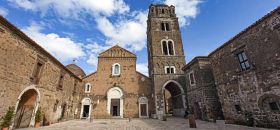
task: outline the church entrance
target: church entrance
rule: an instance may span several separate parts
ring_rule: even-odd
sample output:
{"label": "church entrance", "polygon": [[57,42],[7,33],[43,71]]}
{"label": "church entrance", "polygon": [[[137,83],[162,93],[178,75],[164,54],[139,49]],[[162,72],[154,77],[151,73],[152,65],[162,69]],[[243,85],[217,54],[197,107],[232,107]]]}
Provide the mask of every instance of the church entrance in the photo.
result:
{"label": "church entrance", "polygon": [[85,118],[87,118],[89,114],[89,107],[91,106],[87,105],[84,105],[83,108],[83,113],[82,117]]}
{"label": "church entrance", "polygon": [[120,116],[120,99],[111,99],[111,116]]}
{"label": "church entrance", "polygon": [[149,116],[149,115],[148,111],[149,113],[148,108],[148,98],[144,96],[143,96],[138,99],[139,105],[139,117],[142,118],[148,118]]}
{"label": "church entrance", "polygon": [[37,96],[37,92],[33,89],[29,89],[31,90],[27,90],[20,98],[20,101],[19,101],[15,116],[14,125],[15,128],[24,128],[29,127],[31,120],[35,112],[34,111],[36,103]]}
{"label": "church entrance", "polygon": [[91,114],[91,99],[89,98],[85,98],[82,100],[81,113],[80,118],[83,119],[89,119]]}
{"label": "church entrance", "polygon": [[147,116],[147,108],[146,110],[147,105],[145,104],[140,104],[140,115],[143,116]]}
{"label": "church entrance", "polygon": [[123,118],[123,94],[122,90],[118,87],[114,87],[110,89],[107,92],[107,110],[108,114],[112,116],[113,117],[118,117]]}
{"label": "church entrance", "polygon": [[164,114],[172,116],[183,117],[184,117],[185,113],[185,107],[186,109],[185,102],[185,96],[184,91],[181,85],[175,81],[169,81],[164,85],[162,95],[163,93],[164,108],[163,108],[165,113]]}

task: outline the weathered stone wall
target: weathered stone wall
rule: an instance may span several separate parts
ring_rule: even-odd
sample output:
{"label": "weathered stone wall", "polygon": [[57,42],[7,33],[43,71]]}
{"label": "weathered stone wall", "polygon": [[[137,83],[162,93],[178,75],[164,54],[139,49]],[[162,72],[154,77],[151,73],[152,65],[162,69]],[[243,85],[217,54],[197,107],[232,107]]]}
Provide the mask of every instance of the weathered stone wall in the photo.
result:
{"label": "weathered stone wall", "polygon": [[[280,104],[280,75],[279,77],[280,69],[280,9],[278,8],[268,15],[267,15],[249,28],[239,34],[234,38],[212,53],[210,53],[211,61],[220,99],[222,105],[225,118],[229,123],[233,123],[246,124],[246,114],[252,113],[255,120],[258,126],[269,127],[280,127],[280,111],[278,110],[271,110],[268,103],[274,102],[278,105],[278,109]],[[238,59],[236,55],[244,50],[250,65],[250,69],[242,71]],[[241,111],[235,110],[236,105],[240,105]]]}
{"label": "weathered stone wall", "polygon": [[[185,72],[186,76],[187,97],[188,99],[189,108],[194,114],[195,118],[205,120],[219,119],[223,119],[222,110],[221,112],[221,107],[217,93],[211,66],[209,59],[210,58],[204,57],[196,57],[188,64],[183,68]],[[193,84],[190,83],[190,73],[193,73],[195,83]]]}
{"label": "weathered stone wall", "polygon": [[[0,117],[2,117],[7,110],[9,106],[16,106],[20,93],[25,89],[31,86],[35,86],[39,91],[40,98],[41,98],[39,107],[41,107],[47,121],[50,122],[56,122],[60,118],[61,112],[61,104],[66,103],[66,107],[64,119],[73,119],[75,115],[75,111],[79,105],[79,97],[80,91],[79,89],[82,84],[80,79],[72,75],[69,70],[65,70],[61,63],[59,63],[52,57],[40,48],[34,45],[34,43],[31,44],[27,37],[21,32],[14,27],[3,18],[1,16],[0,21],[0,89]],[[37,62],[38,57],[44,59],[44,64],[40,74],[40,79],[38,84],[33,84],[31,77]],[[60,73],[63,69],[66,72],[63,84],[63,90],[57,90],[58,83],[60,78]],[[54,105],[58,100],[57,110],[53,112]],[[75,80],[77,83],[75,92],[74,90],[74,86]]]}
{"label": "weathered stone wall", "polygon": [[[149,114],[154,113],[154,102],[152,94],[153,90],[151,82],[151,79],[143,75],[136,71],[136,57],[129,57],[130,54],[126,54],[127,52],[122,49],[118,47],[114,47],[104,52],[110,52],[110,56],[103,56],[99,57],[97,71],[83,79],[84,83],[91,83],[92,87],[90,94],[84,94],[84,97],[90,97],[93,103],[93,107],[91,113],[91,117],[96,118],[111,118],[111,114],[107,112],[107,93],[109,89],[114,87],[118,87],[122,90],[123,94],[123,108],[124,118],[133,117],[139,117],[139,110],[138,108],[139,104],[138,99],[142,96],[148,97],[149,107]],[[112,65],[115,63],[119,63],[121,67],[121,74],[118,76],[112,76]],[[119,52],[124,54],[120,57],[116,56],[111,56]]]}

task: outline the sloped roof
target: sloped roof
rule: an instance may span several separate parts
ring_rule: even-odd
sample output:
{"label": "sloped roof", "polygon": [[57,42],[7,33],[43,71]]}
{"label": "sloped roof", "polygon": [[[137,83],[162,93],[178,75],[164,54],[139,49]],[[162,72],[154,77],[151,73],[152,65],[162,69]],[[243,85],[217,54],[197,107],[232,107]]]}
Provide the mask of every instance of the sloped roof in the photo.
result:
{"label": "sloped roof", "polygon": [[113,58],[119,57],[132,58],[136,58],[136,55],[133,53],[117,45],[116,45],[112,47],[99,54],[99,57],[106,58],[115,57]]}
{"label": "sloped roof", "polygon": [[67,68],[73,73],[79,77],[82,78],[86,76],[85,72],[77,65],[75,64],[70,64],[65,67]]}

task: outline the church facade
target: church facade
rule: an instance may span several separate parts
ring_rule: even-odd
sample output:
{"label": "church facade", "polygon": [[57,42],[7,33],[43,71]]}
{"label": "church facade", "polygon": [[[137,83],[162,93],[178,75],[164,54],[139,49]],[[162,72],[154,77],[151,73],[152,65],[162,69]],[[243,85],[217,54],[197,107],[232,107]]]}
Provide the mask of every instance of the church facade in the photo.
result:
{"label": "church facade", "polygon": [[116,45],[100,54],[98,58],[98,62],[97,71],[83,78],[85,85],[84,94],[84,98],[82,99],[81,112],[80,118],[112,118],[110,117],[129,118],[142,117],[147,118],[150,114],[154,113],[154,103],[152,95],[153,89],[151,85],[151,79],[148,77],[136,71],[136,55]]}

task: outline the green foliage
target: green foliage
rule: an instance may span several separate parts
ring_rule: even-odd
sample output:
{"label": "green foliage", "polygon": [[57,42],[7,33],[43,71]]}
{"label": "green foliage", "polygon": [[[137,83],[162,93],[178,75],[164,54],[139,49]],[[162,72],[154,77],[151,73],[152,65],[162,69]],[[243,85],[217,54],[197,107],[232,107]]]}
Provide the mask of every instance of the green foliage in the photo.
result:
{"label": "green foliage", "polygon": [[14,117],[14,107],[9,107],[8,110],[4,116],[2,117],[1,122],[1,127],[6,128],[4,127],[9,127],[11,125],[13,117]]}
{"label": "green foliage", "polygon": [[41,108],[39,107],[36,113],[35,118],[35,122],[41,122],[42,120],[42,115]]}

